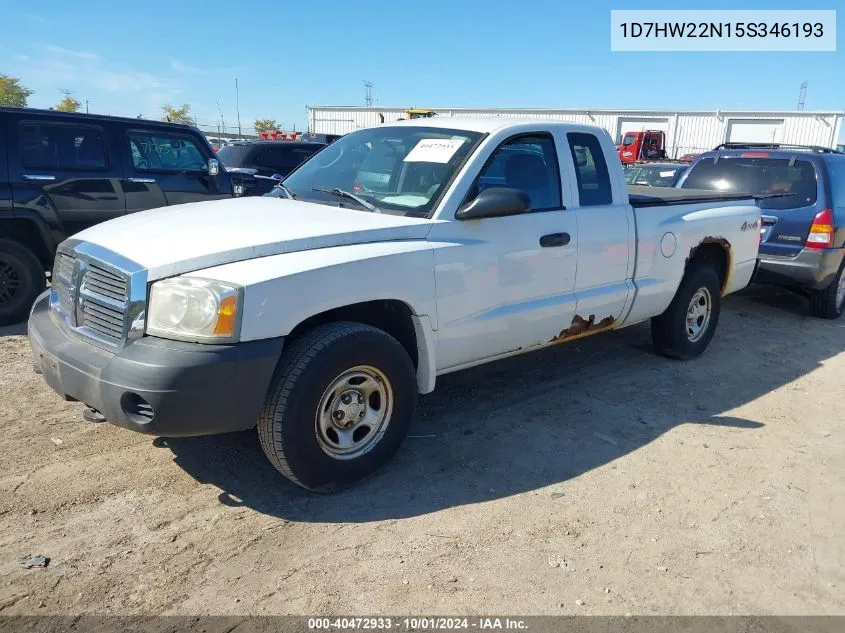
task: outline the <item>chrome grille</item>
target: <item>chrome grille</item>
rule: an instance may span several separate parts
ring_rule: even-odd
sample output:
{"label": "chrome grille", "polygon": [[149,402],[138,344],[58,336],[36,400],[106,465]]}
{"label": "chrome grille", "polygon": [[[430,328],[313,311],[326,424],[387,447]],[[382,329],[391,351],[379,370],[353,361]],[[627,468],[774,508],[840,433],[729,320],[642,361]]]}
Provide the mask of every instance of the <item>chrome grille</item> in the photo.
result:
{"label": "chrome grille", "polygon": [[83,284],[86,289],[94,294],[112,299],[120,302],[124,302],[126,298],[127,282],[126,278],[107,270],[90,262],[85,273]]}
{"label": "chrome grille", "polygon": [[116,351],[143,334],[146,297],[146,271],[135,263],[122,258],[117,254],[89,243],[79,242],[66,242],[61,252],[57,254],[53,272],[50,303],[57,319],[74,334],[101,348]]}
{"label": "chrome grille", "polygon": [[122,339],[123,331],[124,315],[122,310],[97,304],[90,300],[82,300],[81,305],[82,320],[78,325],[86,327],[100,335],[116,343]]}
{"label": "chrome grille", "polygon": [[73,311],[73,299],[71,296],[70,288],[72,281],[75,263],[75,258],[64,254],[59,254],[56,259],[52,276],[51,277],[51,287],[57,292],[58,296],[59,309],[65,315],[70,315]]}
{"label": "chrome grille", "polygon": [[94,262],[86,261],[81,268],[81,282],[77,300],[77,327],[84,328],[88,333],[104,339],[106,343],[117,344],[122,341],[124,332],[127,292],[127,281],[124,276],[106,269]]}

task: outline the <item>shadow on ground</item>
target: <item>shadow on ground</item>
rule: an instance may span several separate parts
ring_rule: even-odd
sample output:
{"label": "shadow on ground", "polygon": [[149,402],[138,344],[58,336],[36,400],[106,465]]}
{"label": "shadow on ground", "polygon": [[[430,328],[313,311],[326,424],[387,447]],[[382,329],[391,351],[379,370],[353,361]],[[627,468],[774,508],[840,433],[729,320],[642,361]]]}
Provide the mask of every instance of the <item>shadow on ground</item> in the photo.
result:
{"label": "shadow on ground", "polygon": [[17,324],[6,326],[0,326],[0,338],[8,336],[18,336],[27,334],[27,322],[22,322]]}
{"label": "shadow on ground", "polygon": [[[640,325],[438,378],[437,391],[422,398],[410,435],[395,460],[374,477],[352,489],[332,495],[315,495],[290,484],[265,460],[254,431],[202,438],[156,439],[155,445],[172,450],[176,463],[197,480],[221,488],[220,503],[231,506],[246,506],[275,517],[298,521],[357,522],[402,518],[513,495],[568,480],[632,452],[681,424],[702,424],[725,428],[726,433],[748,433],[764,425],[731,415],[731,411],[818,368],[822,361],[843,351],[843,323],[807,318],[804,300],[791,293],[753,286],[726,302],[716,337],[704,357],[687,363],[669,361],[652,353],[648,325]],[[758,371],[761,360],[765,360],[768,371]]]}

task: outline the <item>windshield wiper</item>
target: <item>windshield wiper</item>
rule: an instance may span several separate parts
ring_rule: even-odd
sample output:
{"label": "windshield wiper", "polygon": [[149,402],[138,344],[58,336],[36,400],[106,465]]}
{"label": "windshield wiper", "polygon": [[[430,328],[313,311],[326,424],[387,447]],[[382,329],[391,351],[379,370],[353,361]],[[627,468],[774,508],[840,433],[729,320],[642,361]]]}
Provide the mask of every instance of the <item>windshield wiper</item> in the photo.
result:
{"label": "windshield wiper", "polygon": [[275,188],[277,188],[281,190],[289,199],[295,199],[296,195],[292,192],[280,182],[275,185]]}
{"label": "windshield wiper", "polygon": [[337,197],[345,198],[353,200],[368,210],[377,213],[382,213],[382,211],[376,206],[353,193],[337,188],[332,188],[312,187],[312,191],[328,193]]}
{"label": "windshield wiper", "polygon": [[766,199],[784,197],[789,197],[797,195],[796,193],[787,193],[783,192],[784,193],[759,194],[752,197],[759,200]]}

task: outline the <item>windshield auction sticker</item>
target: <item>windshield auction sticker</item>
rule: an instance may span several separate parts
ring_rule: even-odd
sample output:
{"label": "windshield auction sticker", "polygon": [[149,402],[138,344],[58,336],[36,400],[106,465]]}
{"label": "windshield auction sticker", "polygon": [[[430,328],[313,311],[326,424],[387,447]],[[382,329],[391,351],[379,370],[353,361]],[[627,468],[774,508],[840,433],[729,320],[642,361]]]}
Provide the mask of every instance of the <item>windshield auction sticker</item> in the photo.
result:
{"label": "windshield auction sticker", "polygon": [[836,10],[611,10],[611,51],[836,51]]}
{"label": "windshield auction sticker", "polygon": [[419,162],[446,163],[450,160],[465,141],[464,139],[421,139],[417,144],[407,155],[404,159],[405,162]]}

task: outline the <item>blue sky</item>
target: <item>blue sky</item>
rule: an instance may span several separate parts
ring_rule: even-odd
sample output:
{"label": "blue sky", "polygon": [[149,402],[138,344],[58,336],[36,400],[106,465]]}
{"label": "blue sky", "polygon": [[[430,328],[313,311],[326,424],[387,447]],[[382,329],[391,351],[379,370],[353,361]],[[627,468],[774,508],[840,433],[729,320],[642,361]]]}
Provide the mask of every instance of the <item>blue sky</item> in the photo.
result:
{"label": "blue sky", "polygon": [[75,3],[41,0],[37,4],[3,0],[4,31],[0,46],[0,72],[17,76],[35,92],[29,105],[46,108],[62,99],[59,89],[69,89],[94,112],[159,117],[161,103],[190,103],[200,125],[218,122],[218,100],[227,126],[236,122],[234,79],[239,79],[241,121],[246,129],[255,118],[272,118],[302,130],[306,123],[305,104],[363,104],[365,79],[373,82],[377,106],[428,106],[671,109],[795,109],[801,81],[808,81],[807,110],[845,110],[845,26],[838,29],[837,52],[803,53],[611,53],[609,20],[611,8],[671,9],[836,9],[841,0],[822,2],[751,1],[671,2],[642,0],[639,5],[618,1],[526,0],[498,5],[476,0],[427,0],[421,3],[368,0],[281,2],[254,0],[244,5],[229,1],[120,3],[100,0]]}

